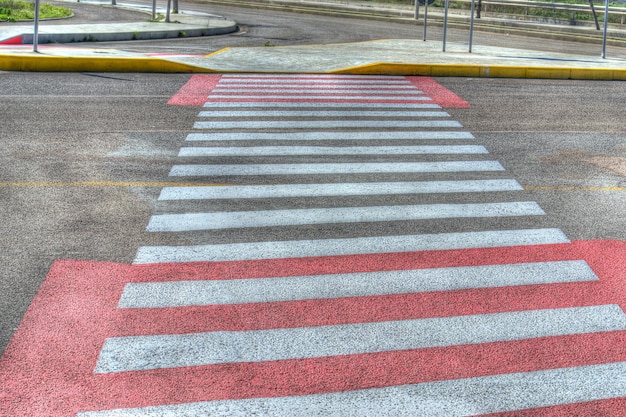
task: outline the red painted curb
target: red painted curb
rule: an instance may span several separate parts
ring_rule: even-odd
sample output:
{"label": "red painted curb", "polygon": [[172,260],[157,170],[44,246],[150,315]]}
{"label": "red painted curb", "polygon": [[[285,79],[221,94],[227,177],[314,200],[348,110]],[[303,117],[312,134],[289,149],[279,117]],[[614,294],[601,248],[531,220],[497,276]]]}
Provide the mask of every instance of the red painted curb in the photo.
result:
{"label": "red painted curb", "polygon": [[0,45],[20,45],[24,44],[23,39],[23,35],[19,35],[14,37],[6,39],[0,41]]}

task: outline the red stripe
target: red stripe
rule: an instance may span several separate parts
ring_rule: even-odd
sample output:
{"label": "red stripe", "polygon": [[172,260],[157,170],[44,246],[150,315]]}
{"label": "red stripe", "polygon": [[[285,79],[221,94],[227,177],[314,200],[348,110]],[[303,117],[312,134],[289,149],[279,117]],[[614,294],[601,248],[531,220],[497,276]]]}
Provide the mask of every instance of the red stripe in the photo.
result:
{"label": "red stripe", "polygon": [[221,77],[220,75],[193,75],[185,85],[173,96],[169,99],[168,104],[172,105],[189,106],[202,106],[207,100],[208,96],[218,83]]}
{"label": "red stripe", "polygon": [[[65,261],[55,263],[0,362],[0,378],[3,382],[0,398],[0,416],[68,416],[84,410],[142,406],[219,399],[309,394],[508,373],[626,361],[626,331],[610,332],[406,351],[260,363],[243,363],[113,374],[94,375],[92,371],[105,338],[133,331],[143,332],[142,322],[126,324],[125,320],[144,320],[133,310],[121,311],[115,307],[126,282],[273,276],[471,265],[569,259],[585,259],[600,278],[599,282],[515,288],[508,293],[496,288],[486,292],[470,291],[429,294],[441,304],[421,298],[404,299],[405,305],[384,306],[385,297],[366,297],[358,307],[354,299],[334,300],[338,309],[359,308],[358,313],[325,311],[335,320],[358,314],[381,319],[367,310],[378,310],[382,316],[402,315],[405,308],[416,314],[436,315],[480,311],[491,312],[500,305],[530,303],[534,305],[580,305],[614,303],[626,306],[626,243],[612,240],[529,247],[431,252],[273,261],[206,263],[175,265],[131,266],[105,263]],[[247,313],[239,317],[224,317],[220,310],[203,317],[204,321],[217,322],[224,320],[242,328],[257,328],[255,321],[271,325],[265,315],[296,324],[328,320],[313,309],[297,311],[283,308],[289,303],[273,303],[253,314]],[[181,324],[181,317],[157,317],[147,321],[166,320]],[[423,308],[412,305],[420,302],[431,303]],[[219,328],[221,324],[200,325],[209,328]],[[549,410],[534,415],[551,415]],[[578,415],[576,405],[570,415]],[[301,317],[277,317],[294,314]],[[557,288],[556,294],[545,290]]]}
{"label": "red stripe", "polygon": [[24,44],[23,39],[23,35],[19,35],[11,38],[5,39],[0,41],[0,45],[20,45]]}
{"label": "red stripe", "polygon": [[454,108],[470,108],[470,104],[451,91],[441,85],[431,78],[430,77],[414,76],[407,76],[406,78],[414,85],[430,97],[438,104],[443,107]]}

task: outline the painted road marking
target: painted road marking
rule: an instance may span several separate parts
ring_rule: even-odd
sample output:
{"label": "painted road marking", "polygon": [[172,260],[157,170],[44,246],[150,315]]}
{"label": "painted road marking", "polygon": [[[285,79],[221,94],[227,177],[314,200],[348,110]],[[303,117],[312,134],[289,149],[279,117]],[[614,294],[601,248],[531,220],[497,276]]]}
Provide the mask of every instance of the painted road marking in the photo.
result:
{"label": "painted road marking", "polygon": [[146,230],[150,232],[177,232],[255,227],[273,227],[318,224],[332,224],[362,222],[383,222],[417,220],[459,218],[527,216],[542,215],[546,213],[534,202],[503,202],[501,203],[454,204],[405,205],[386,206],[342,207],[307,209],[217,212],[199,213],[165,214],[152,215]]}
{"label": "painted road marking", "polygon": [[[617,304],[600,306],[528,311],[383,322],[237,332],[210,332],[190,334],[136,336],[108,338],[103,346],[94,373],[107,373],[240,362],[256,362],[311,358],[472,344],[608,331],[626,330],[626,316]],[[623,386],[626,390],[626,377]]]}
{"label": "painted road marking", "polygon": [[[443,415],[511,410],[516,416],[621,415],[626,407],[622,361],[626,362],[625,297],[623,279],[626,268],[623,242],[569,242],[559,229],[473,232],[429,235],[354,238],[366,254],[342,254],[352,241],[344,239],[285,242],[245,242],[248,246],[222,245],[221,250],[236,258],[242,252],[262,254],[260,258],[220,262],[160,263],[134,266],[70,261],[55,263],[0,363],[0,379],[8,382],[0,392],[0,415],[59,417],[100,410],[107,415],[155,415],[208,414],[195,406],[231,411],[265,402],[279,415],[294,415],[292,404],[304,405],[301,414],[311,413],[309,400],[326,410],[345,407],[335,402],[365,394],[373,407],[390,406],[375,415],[415,414],[411,394],[436,391],[440,395],[418,399],[421,407],[431,407]],[[282,284],[284,299],[264,301],[261,293],[252,291],[233,303],[120,308],[125,289],[137,285],[202,285],[206,283],[259,285],[264,280]],[[127,363],[129,356],[148,355],[156,346],[133,345],[121,355],[122,371],[94,373],[99,358],[110,354],[99,349],[106,343],[165,340],[181,347],[191,338],[205,338],[283,344],[276,352],[266,346],[245,345],[240,356],[237,345],[225,346],[223,357],[204,346],[189,345],[191,351],[157,353],[156,363]],[[468,104],[429,79],[406,77],[412,84],[436,98],[436,103],[462,107]],[[421,275],[424,287],[394,287],[379,276],[375,284],[361,285],[380,275],[403,273]],[[402,247],[401,239],[413,239],[407,246],[451,244],[471,248],[410,252],[387,252]],[[193,357],[201,362],[206,357],[230,362],[178,367],[177,358]],[[389,340],[378,343],[388,329],[397,329],[396,339],[409,346],[436,346],[405,349]],[[270,337],[277,334],[315,335],[302,346],[294,339]],[[216,85],[221,76],[210,76],[195,83],[205,89]],[[461,272],[455,267],[473,271],[480,277],[454,280]],[[320,287],[326,279],[333,290],[338,278],[348,282],[335,292]],[[351,337],[347,345],[330,336],[330,328],[342,330],[338,337]],[[372,412],[372,408],[364,401],[346,411]],[[414,329],[423,330],[434,325],[443,338],[429,332],[422,338]],[[329,257],[315,257],[315,245],[327,246]],[[422,276],[438,268],[444,282]],[[579,265],[582,272],[569,275],[564,265]],[[197,243],[212,243],[212,237],[196,233]],[[285,253],[282,246],[294,246],[290,257],[272,258]],[[353,331],[363,325],[368,330],[363,340]],[[211,288],[187,287],[185,291],[210,292]],[[197,250],[201,258],[207,247],[188,247],[184,250]],[[330,343],[321,354],[315,342],[324,345],[327,339]],[[448,392],[463,391],[461,402]],[[286,279],[301,292],[289,291]],[[473,247],[482,241],[495,247]],[[342,354],[344,346],[358,353]],[[504,383],[509,391],[499,397]],[[584,271],[585,260],[593,270]],[[369,132],[371,140],[382,136]],[[174,203],[179,211],[186,203]],[[194,101],[202,91],[193,91]],[[504,241],[513,246],[498,246]]]}
{"label": "painted road marking", "polygon": [[387,271],[270,278],[130,283],[125,286],[118,305],[119,308],[158,308],[226,304],[238,304],[369,296],[498,287],[524,285],[593,281],[598,279],[586,262],[579,260],[496,265]]}
{"label": "painted road marking", "polygon": [[219,82],[224,85],[250,85],[254,86],[261,85],[265,86],[288,85],[333,85],[331,84],[344,85],[356,84],[359,85],[371,85],[380,86],[389,85],[393,86],[412,85],[407,79],[386,80],[380,79],[358,79],[332,78],[318,80],[312,79],[272,79],[270,83],[264,80],[235,78],[224,76],[222,76]]}
{"label": "painted road marking", "polygon": [[485,192],[518,191],[524,190],[516,180],[506,179],[489,180],[430,181],[418,182],[377,182],[310,184],[290,184],[268,185],[233,186],[216,188],[200,186],[194,187],[164,187],[160,193],[159,200],[214,199],[280,198],[295,197],[374,195],[405,194]]}
{"label": "painted road marking", "polygon": [[214,94],[213,93],[209,96],[209,100],[218,99],[263,99],[274,100],[278,99],[285,100],[292,100],[292,99],[309,101],[320,100],[332,100],[349,101],[353,100],[358,101],[378,101],[382,102],[389,101],[399,102],[404,101],[431,101],[431,99],[425,96],[416,94],[411,96],[383,95],[374,96],[366,95],[348,95],[338,96],[334,94],[330,94],[324,95],[320,94],[294,95],[288,95],[284,94],[276,95],[269,94],[265,95],[244,95]]}
{"label": "painted road marking", "polygon": [[276,156],[299,155],[405,155],[428,154],[488,154],[487,149],[482,146],[474,145],[443,145],[441,146],[337,146],[333,147],[325,146],[257,146],[235,147],[184,147],[180,149],[178,157],[216,156]]}
{"label": "painted road marking", "polygon": [[301,141],[334,140],[470,140],[475,138],[470,132],[454,131],[367,131],[360,132],[342,131],[327,132],[315,131],[299,131],[297,132],[223,132],[197,133],[189,134],[186,139],[188,141],[222,141],[231,140],[235,141],[244,140],[297,140]]}
{"label": "painted road marking", "polygon": [[[626,362],[614,363],[509,374],[361,390],[297,396],[214,401],[110,411],[78,413],[77,417],[110,417],[123,415],[130,417],[199,415],[224,416],[231,417],[256,415],[289,417],[294,415],[329,416],[381,416],[416,415],[434,417],[459,417],[502,412],[614,398],[626,396]],[[609,385],[603,381],[613,381]]]}
{"label": "painted road marking", "polygon": [[259,129],[324,129],[347,128],[438,128],[463,127],[459,122],[450,120],[307,120],[289,121],[279,120],[273,121],[199,121],[194,123],[193,129],[244,129],[248,130]]}
{"label": "painted road marking", "polygon": [[505,169],[496,161],[441,161],[436,162],[376,163],[329,163],[307,164],[242,164],[220,165],[186,164],[174,165],[170,171],[170,176],[245,176],[268,175],[308,175],[331,174],[357,174],[390,173],[422,173],[496,171],[501,171]]}
{"label": "painted road marking", "polygon": [[359,82],[376,80],[376,82],[383,82],[387,81],[392,82],[396,80],[404,83],[407,79],[403,76],[371,75],[352,75],[316,74],[227,74],[222,76],[223,81],[238,79],[248,80],[261,79],[271,79],[272,82],[279,82],[282,80],[292,80],[296,79],[305,80],[320,80],[333,79],[342,81],[345,80],[359,80]]}
{"label": "painted road marking", "polygon": [[293,103],[285,102],[252,102],[248,101],[236,102],[203,102],[204,108],[217,108],[215,109],[236,107],[239,108],[297,108],[321,108],[325,109],[342,108],[371,109],[393,108],[399,111],[410,111],[414,109],[420,109],[441,108],[439,104],[431,103],[368,103],[356,102],[352,103],[338,102],[331,102],[327,103],[313,102],[309,103],[305,102],[297,102]]}
{"label": "painted road marking", "polygon": [[424,93],[411,86],[404,87],[386,88],[377,87],[375,88],[331,88],[316,86],[305,88],[301,86],[298,88],[270,88],[253,86],[255,87],[237,88],[217,88],[213,89],[211,96],[222,94],[235,95],[243,93],[247,95],[261,95],[281,93],[283,95],[288,96],[294,94],[300,95],[309,93],[313,93],[311,96],[331,94],[341,94],[360,95],[365,94],[394,95],[423,95]]}
{"label": "painted road marking", "polygon": [[[4,382],[0,404],[0,415],[63,417],[91,411],[93,416],[166,415],[203,415],[194,405],[227,407],[226,416],[246,401],[277,401],[278,409],[293,415],[282,401],[327,402],[328,407],[341,407],[335,400],[361,393],[372,401],[398,405],[376,415],[415,414],[412,395],[398,391],[414,385],[423,388],[446,385],[430,402],[418,399],[446,416],[460,394],[470,410],[461,415],[505,409],[501,408],[477,409],[507,388],[517,390],[504,396],[513,412],[498,417],[621,415],[626,405],[626,398],[622,392],[624,369],[609,374],[605,370],[626,361],[626,331],[609,331],[476,344],[268,362],[249,362],[98,374],[93,373],[102,343],[109,338],[225,331],[240,331],[356,323],[474,315],[534,310],[626,305],[623,278],[626,271],[626,244],[612,241],[576,242],[567,244],[339,257],[311,260],[307,259],[141,266],[75,261],[55,262],[0,362],[0,377]],[[508,264],[585,259],[600,280],[539,285],[527,285],[424,293],[287,302],[160,308],[116,308],[124,286],[131,282],[250,278],[446,267],[489,264]],[[536,397],[550,395],[550,401],[538,402]],[[481,390],[472,388],[481,380]],[[310,407],[300,411],[310,415]]]}
{"label": "painted road marking", "polygon": [[136,264],[144,264],[170,262],[174,263],[185,262],[249,260],[291,258],[386,253],[496,247],[565,243],[569,241],[562,231],[555,229],[527,229],[523,230],[505,230],[414,235],[324,239],[320,240],[303,240],[196,245],[186,246],[143,246],[138,249],[134,262]]}
{"label": "painted road marking", "polygon": [[405,117],[450,117],[449,113],[442,111],[382,111],[357,109],[359,110],[344,110],[340,111],[324,110],[307,110],[303,111],[299,110],[275,110],[253,111],[249,110],[227,111],[201,111],[197,117],[218,117],[222,118],[245,117],[305,117],[309,118],[326,117]]}

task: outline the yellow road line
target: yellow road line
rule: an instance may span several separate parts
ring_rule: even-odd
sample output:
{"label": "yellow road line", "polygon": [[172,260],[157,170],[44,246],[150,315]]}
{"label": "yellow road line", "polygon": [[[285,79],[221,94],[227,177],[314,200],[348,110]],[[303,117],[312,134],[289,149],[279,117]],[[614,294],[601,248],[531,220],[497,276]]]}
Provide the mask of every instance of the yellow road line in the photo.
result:
{"label": "yellow road line", "polygon": [[134,182],[112,181],[89,181],[65,182],[27,181],[29,182],[0,182],[0,187],[165,187],[176,186],[180,187],[201,186],[213,187],[231,185],[229,184],[207,183],[189,183],[167,182],[144,182],[138,181]]}

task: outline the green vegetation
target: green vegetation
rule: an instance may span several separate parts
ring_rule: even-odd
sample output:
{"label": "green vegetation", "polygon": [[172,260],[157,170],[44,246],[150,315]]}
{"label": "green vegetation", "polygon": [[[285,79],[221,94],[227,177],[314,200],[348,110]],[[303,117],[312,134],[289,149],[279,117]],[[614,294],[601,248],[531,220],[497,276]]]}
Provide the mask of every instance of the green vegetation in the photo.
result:
{"label": "green vegetation", "polygon": [[[35,5],[36,4],[20,0],[0,0],[0,21],[4,21],[13,22],[23,20],[34,20],[34,13]],[[53,6],[43,2],[40,6],[40,11],[39,15],[40,19],[58,18],[68,17],[72,15],[71,9],[59,6]]]}

